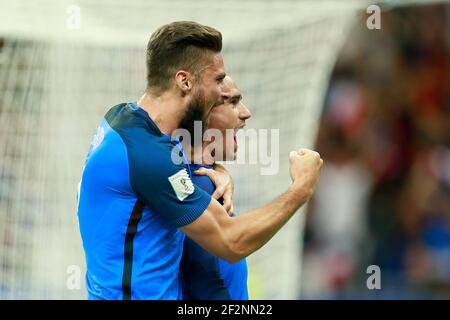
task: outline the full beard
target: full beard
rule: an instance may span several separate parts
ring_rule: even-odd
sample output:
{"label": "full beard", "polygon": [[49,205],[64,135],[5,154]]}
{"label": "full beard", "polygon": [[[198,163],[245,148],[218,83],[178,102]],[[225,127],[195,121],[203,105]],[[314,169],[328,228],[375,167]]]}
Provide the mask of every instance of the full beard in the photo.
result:
{"label": "full beard", "polygon": [[[186,111],[180,121],[179,127],[188,131],[191,137],[191,142],[195,148],[194,141],[203,141],[203,135],[207,128],[207,122],[206,111],[208,107],[208,104],[202,96],[198,94],[189,102],[187,106]],[[194,139],[195,131],[195,122],[201,122],[201,129],[202,139]]]}

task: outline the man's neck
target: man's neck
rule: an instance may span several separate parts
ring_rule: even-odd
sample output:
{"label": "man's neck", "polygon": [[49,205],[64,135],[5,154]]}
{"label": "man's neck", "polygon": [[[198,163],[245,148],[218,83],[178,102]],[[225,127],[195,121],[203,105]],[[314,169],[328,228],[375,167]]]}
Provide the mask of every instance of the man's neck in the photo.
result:
{"label": "man's neck", "polygon": [[137,102],[138,106],[148,113],[149,116],[161,131],[162,132],[167,135],[171,135],[173,131],[178,128],[182,114],[182,102],[169,92],[164,93],[160,96],[155,96],[145,92],[143,96]]}

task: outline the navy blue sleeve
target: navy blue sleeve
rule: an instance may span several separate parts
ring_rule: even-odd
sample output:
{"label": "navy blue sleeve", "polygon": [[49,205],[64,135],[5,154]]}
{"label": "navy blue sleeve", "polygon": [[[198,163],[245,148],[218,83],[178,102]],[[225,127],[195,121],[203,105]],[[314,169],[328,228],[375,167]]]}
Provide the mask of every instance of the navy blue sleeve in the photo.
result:
{"label": "navy blue sleeve", "polygon": [[129,129],[128,132],[122,132],[127,148],[130,172],[130,182],[133,190],[137,195],[146,205],[150,206],[165,217],[167,221],[176,227],[181,227],[189,224],[196,220],[205,210],[208,206],[211,200],[211,196],[193,184],[185,164],[175,164],[171,157],[173,145],[169,143],[165,143],[150,141],[143,130],[135,129]]}
{"label": "navy blue sleeve", "polygon": [[[183,293],[183,299],[188,300],[232,300],[229,292],[220,273],[220,266],[217,257],[210,254],[187,236],[184,243],[183,254],[180,267],[181,273]],[[193,180],[195,184],[210,194],[214,192],[215,189],[213,184],[207,176],[194,176]]]}
{"label": "navy blue sleeve", "polygon": [[184,242],[183,254],[180,266],[183,292],[183,300],[232,300],[229,293],[220,274],[219,264],[217,258],[209,253],[188,237],[187,236]]}

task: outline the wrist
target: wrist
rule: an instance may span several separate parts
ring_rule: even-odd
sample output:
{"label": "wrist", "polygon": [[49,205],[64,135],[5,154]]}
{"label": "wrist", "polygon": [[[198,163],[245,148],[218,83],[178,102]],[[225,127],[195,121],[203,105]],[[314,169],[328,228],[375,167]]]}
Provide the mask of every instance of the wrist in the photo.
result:
{"label": "wrist", "polygon": [[293,181],[289,189],[294,194],[296,198],[300,200],[301,204],[307,202],[312,195],[313,191],[312,189],[306,186],[301,182],[297,180]]}

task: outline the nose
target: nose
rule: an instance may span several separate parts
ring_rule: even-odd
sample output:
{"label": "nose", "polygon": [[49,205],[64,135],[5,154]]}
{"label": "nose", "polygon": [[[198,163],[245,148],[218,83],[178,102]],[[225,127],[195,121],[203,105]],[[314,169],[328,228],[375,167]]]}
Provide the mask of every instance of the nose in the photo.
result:
{"label": "nose", "polygon": [[250,118],[251,117],[251,113],[245,105],[241,102],[240,104],[239,102],[239,115],[240,119],[244,120],[244,121]]}

